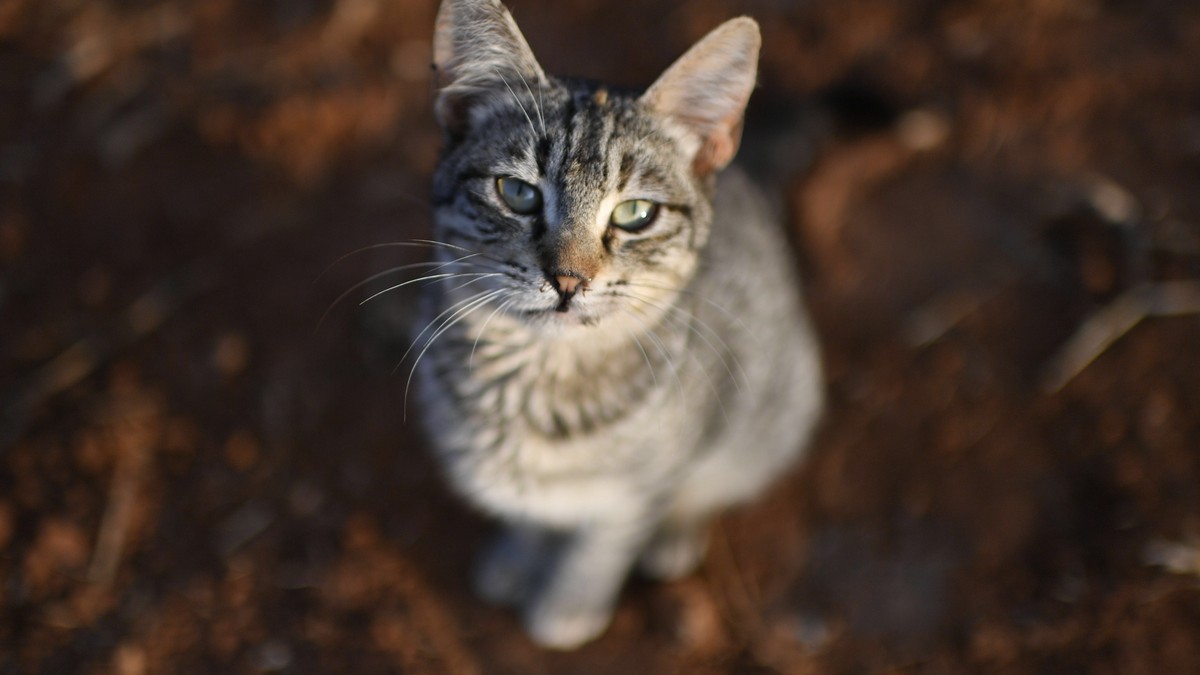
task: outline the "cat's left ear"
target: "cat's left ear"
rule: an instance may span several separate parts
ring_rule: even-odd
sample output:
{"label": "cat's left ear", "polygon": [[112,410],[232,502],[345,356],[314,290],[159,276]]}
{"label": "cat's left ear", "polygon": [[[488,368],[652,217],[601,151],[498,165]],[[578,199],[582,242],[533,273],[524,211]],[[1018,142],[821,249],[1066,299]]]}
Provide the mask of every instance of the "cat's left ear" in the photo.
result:
{"label": "cat's left ear", "polygon": [[433,43],[435,77],[439,92],[435,108],[436,116],[443,127],[454,132],[469,122],[470,106],[501,92],[517,91],[545,83],[547,78],[508,10],[497,0],[443,0],[437,16]]}
{"label": "cat's left ear", "polygon": [[758,24],[750,17],[739,17],[726,22],[709,33],[673,64],[642,96],[643,103],[685,129],[697,145],[692,166],[698,175],[707,175],[722,168],[732,160],[739,147],[744,111],[755,82],[761,39]]}

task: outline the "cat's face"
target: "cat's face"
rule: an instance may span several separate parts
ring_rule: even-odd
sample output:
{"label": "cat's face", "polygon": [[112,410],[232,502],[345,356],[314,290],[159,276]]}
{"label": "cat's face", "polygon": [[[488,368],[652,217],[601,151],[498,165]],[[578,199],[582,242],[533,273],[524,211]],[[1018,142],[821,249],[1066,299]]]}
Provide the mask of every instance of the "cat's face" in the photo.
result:
{"label": "cat's face", "polygon": [[556,329],[610,325],[640,332],[660,320],[693,275],[712,220],[708,191],[713,172],[729,161],[735,150],[742,111],[753,82],[759,35],[752,22],[729,22],[696,45],[641,97],[545,76],[506,10],[493,0],[448,0],[442,5],[435,37],[435,59],[441,86],[437,115],[446,135],[446,146],[434,180],[435,239],[449,245],[440,249],[451,301],[461,301],[463,312],[484,309],[539,327]]}
{"label": "cat's face", "polygon": [[707,236],[711,214],[704,188],[678,144],[637,98],[553,83],[520,100],[514,95],[496,100],[446,152],[435,178],[436,239],[463,248],[442,251],[446,261],[477,252],[455,268],[472,273],[495,274],[473,278],[460,295],[499,290],[489,304],[537,326],[586,326],[653,321],[690,279]]}

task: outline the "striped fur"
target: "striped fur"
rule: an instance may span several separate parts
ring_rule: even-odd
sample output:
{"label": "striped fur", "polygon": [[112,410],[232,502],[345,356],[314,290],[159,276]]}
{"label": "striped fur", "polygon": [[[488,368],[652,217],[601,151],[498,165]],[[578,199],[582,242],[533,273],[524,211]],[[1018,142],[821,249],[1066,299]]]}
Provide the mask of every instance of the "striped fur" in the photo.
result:
{"label": "striped fur", "polygon": [[[508,528],[479,564],[475,584],[489,600],[522,606],[530,634],[542,645],[569,649],[596,636],[607,625],[619,587],[635,562],[661,578],[688,573],[702,556],[706,522],[722,508],[751,498],[802,453],[821,406],[819,357],[784,238],[758,190],[733,168],[717,175],[736,149],[742,111],[753,83],[759,31],[751,19],[733,19],[702,40],[643,95],[544,75],[506,10],[493,0],[446,0],[439,16],[434,45],[440,92],[437,108],[446,143],[433,183],[439,280],[424,296],[417,368],[425,426],[454,486],[472,502],[507,522]],[[498,177],[514,177],[540,189],[543,207],[528,216],[509,209],[495,186]],[[609,222],[616,204],[634,198],[659,203],[657,216],[643,231],[627,232]]]}

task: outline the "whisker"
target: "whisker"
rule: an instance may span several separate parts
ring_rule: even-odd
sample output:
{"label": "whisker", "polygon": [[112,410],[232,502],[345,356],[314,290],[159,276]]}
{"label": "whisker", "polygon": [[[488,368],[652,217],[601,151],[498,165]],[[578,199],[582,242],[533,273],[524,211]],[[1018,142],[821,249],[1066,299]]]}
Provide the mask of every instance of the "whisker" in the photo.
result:
{"label": "whisker", "polygon": [[761,338],[753,331],[735,314],[721,305],[713,301],[709,298],[693,290],[685,288],[656,285],[639,282],[626,282],[623,286],[645,288],[670,292],[676,292],[688,295],[706,303],[719,311],[732,321],[752,338],[757,341],[761,341]]}
{"label": "whisker", "polygon": [[[664,319],[677,322],[705,341],[709,348],[721,362],[735,387],[740,391],[739,381],[730,368],[724,356],[695,326],[678,318],[674,318],[668,311],[644,298],[632,295],[624,295],[629,298],[646,304],[664,312]],[[696,361],[701,373],[707,382],[727,423],[729,420],[728,413],[725,407],[719,390],[704,364],[700,362],[697,355],[689,351],[690,356]],[[667,310],[672,310],[677,308],[668,307]],[[692,316],[697,321],[701,321],[697,318]]]}
{"label": "whisker", "polygon": [[500,72],[496,70],[496,74],[502,81],[508,89],[514,100],[518,105],[528,121],[531,132],[536,136],[537,132],[527,111],[515,92]]}
{"label": "whisker", "polygon": [[371,295],[359,303],[360,306],[388,292],[416,283],[427,281],[434,281],[440,279],[460,277],[471,277],[484,278],[498,276],[502,275],[496,272],[484,273],[450,273],[428,275],[409,280],[386,288]]}
{"label": "whisker", "polygon": [[[504,276],[504,274],[496,272],[498,273],[491,273],[483,274],[474,279],[471,279],[448,290],[447,293],[452,293],[461,289],[470,284],[483,279],[498,276]],[[467,274],[463,274],[462,276],[467,276]],[[474,274],[473,272],[468,274]]]}
{"label": "whisker", "polygon": [[[674,380],[676,394],[683,397],[684,392],[681,380],[678,373],[678,367],[671,358],[665,345],[648,325],[634,310],[634,306],[624,311],[641,325],[644,334],[662,357],[668,368]],[[648,355],[635,336],[635,340],[642,351],[643,355],[647,357],[647,363],[650,362]],[[653,374],[653,366],[650,370]],[[657,377],[655,381],[657,386]]]}
{"label": "whisker", "polygon": [[483,335],[488,325],[497,314],[503,311],[516,302],[517,298],[514,296],[501,303],[488,317],[480,327],[477,335],[472,346],[468,361],[468,368],[473,370],[473,362],[476,350],[479,344],[480,339]]}
{"label": "whisker", "polygon": [[541,119],[543,128],[543,135],[546,135],[545,123],[541,112],[544,107],[543,92],[544,88],[542,85],[545,83],[539,82],[539,86],[537,102],[539,117]]}
{"label": "whisker", "polygon": [[[446,243],[430,240],[417,239],[408,241],[378,243],[365,246],[342,255],[331,263],[313,280],[314,285],[331,270],[340,263],[350,257],[373,250],[392,247],[431,248],[434,244],[445,246],[454,246]],[[483,256],[483,254],[460,247],[455,247],[466,253]]]}
{"label": "whisker", "polygon": [[444,317],[450,314],[466,304],[489,292],[488,290],[480,291],[452,304],[428,322],[424,328],[415,336],[395,367],[392,374],[394,375],[401,365],[427,332]]}
{"label": "whisker", "polygon": [[458,310],[429,338],[414,361],[409,373],[403,397],[403,420],[407,422],[407,404],[413,376],[421,360],[430,347],[438,338],[455,325],[491,300],[506,292],[508,289],[497,289],[484,294]]}
{"label": "whisker", "polygon": [[318,331],[332,310],[352,292],[382,277],[399,272],[422,267],[432,267],[432,272],[454,264],[478,265],[474,263],[466,263],[462,261],[476,254],[471,254],[455,260],[443,263],[435,261],[418,262],[391,268],[371,275],[365,279],[353,285],[341,294],[329,305],[320,318],[313,332]]}
{"label": "whisker", "polygon": [[[639,295],[626,293],[620,293],[625,297],[642,302],[663,312],[665,317],[670,317],[674,314],[679,314],[682,318],[674,318],[681,326],[689,330],[703,341],[709,349],[720,361],[733,383],[736,390],[741,391],[740,381],[748,380],[748,376],[733,350],[725,340],[700,317],[679,307],[655,303]],[[730,368],[726,354],[732,359],[740,374],[740,377]],[[700,329],[702,328],[721,344],[720,350]]]}
{"label": "whisker", "polygon": [[424,239],[413,239],[411,241],[433,247],[438,246],[465,253],[472,253],[486,260],[502,265],[510,265],[507,262],[481,252],[458,245],[436,240]]}
{"label": "whisker", "polygon": [[[675,393],[683,402],[687,406],[686,393],[679,375],[679,370],[677,365],[671,357],[665,345],[659,337],[654,333],[652,329],[646,329],[644,333],[663,358],[675,383]],[[685,416],[681,417],[679,428],[676,433],[677,438],[683,438]]]}
{"label": "whisker", "polygon": [[[522,74],[518,70],[518,75],[530,95],[532,103],[539,118],[539,122],[542,129],[542,135],[545,136],[546,132],[545,122],[538,99],[535,99],[529,84]],[[540,98],[541,88],[539,85],[539,96]]]}
{"label": "whisker", "polygon": [[[655,389],[658,387],[658,382],[654,367],[644,347],[633,330],[627,331],[628,336],[632,338],[642,355],[650,373],[651,379]],[[626,314],[633,316],[635,320],[639,320],[630,310],[624,310]]]}
{"label": "whisker", "polygon": [[[725,339],[705,321],[695,314],[677,306],[671,305],[665,307],[671,313],[681,315],[683,319],[676,319],[682,322],[707,344],[709,348],[721,361],[736,388],[740,391],[740,381],[749,379],[735,352]],[[740,378],[731,371],[725,357],[726,353],[732,359],[742,378]],[[718,345],[714,345],[701,329],[717,341]],[[644,303],[649,301],[643,298]]]}

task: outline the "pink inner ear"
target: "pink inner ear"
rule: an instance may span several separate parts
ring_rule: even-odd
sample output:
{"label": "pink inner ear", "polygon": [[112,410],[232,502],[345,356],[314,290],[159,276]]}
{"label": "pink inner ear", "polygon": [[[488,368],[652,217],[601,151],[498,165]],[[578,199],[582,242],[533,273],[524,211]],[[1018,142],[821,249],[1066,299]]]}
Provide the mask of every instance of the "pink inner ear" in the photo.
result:
{"label": "pink inner ear", "polygon": [[746,16],[728,21],[715,29],[697,43],[665,71],[642,97],[653,110],[687,128],[701,143],[692,162],[696,175],[705,176],[724,167],[732,160],[739,146],[744,109],[754,84],[760,38],[757,24]]}
{"label": "pink inner ear", "polygon": [[735,156],[739,146],[743,123],[743,119],[740,114],[735,117],[727,118],[707,135],[693,160],[692,166],[694,173],[700,176],[706,176],[725,167]]}

